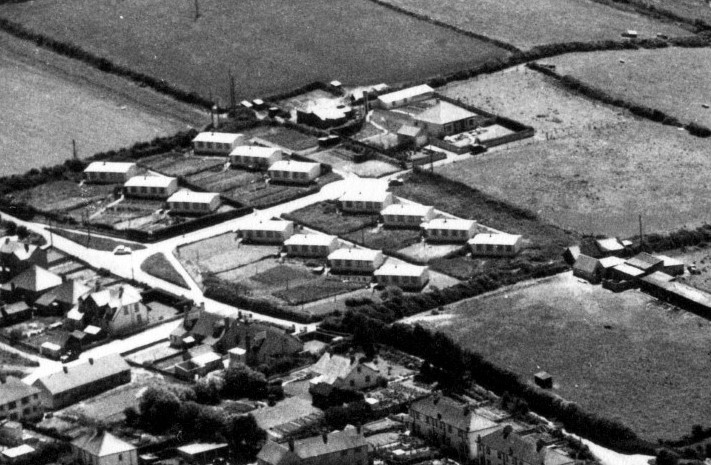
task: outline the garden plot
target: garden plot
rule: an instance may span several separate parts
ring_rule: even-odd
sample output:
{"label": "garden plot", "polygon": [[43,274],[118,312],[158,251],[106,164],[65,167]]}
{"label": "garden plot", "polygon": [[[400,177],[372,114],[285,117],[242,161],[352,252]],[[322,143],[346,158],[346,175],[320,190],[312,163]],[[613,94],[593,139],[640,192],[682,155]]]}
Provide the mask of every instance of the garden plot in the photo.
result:
{"label": "garden plot", "polygon": [[13,194],[16,200],[27,204],[41,211],[59,212],[73,210],[78,208],[87,209],[97,209],[102,204],[106,203],[118,185],[81,184],[70,181],[55,181],[40,185],[28,190],[18,192]]}
{"label": "garden plot", "polygon": [[181,246],[176,251],[176,257],[182,262],[189,262],[195,264],[201,271],[218,274],[241,267],[264,259],[271,256],[277,256],[282,247],[273,245],[249,245],[241,244],[235,233],[230,232],[193,243]]}
{"label": "garden plot", "polygon": [[337,148],[308,155],[309,159],[319,162],[329,164],[336,170],[340,172],[351,173],[363,178],[377,178],[392,174],[401,170],[401,168],[393,164],[378,160],[368,160],[363,162],[357,163],[348,160],[348,151],[345,149]]}
{"label": "garden plot", "polygon": [[193,156],[186,154],[173,152],[140,159],[141,165],[145,166],[152,170],[168,176],[189,176],[207,170],[212,170],[223,167],[227,160],[223,157],[213,157]]}

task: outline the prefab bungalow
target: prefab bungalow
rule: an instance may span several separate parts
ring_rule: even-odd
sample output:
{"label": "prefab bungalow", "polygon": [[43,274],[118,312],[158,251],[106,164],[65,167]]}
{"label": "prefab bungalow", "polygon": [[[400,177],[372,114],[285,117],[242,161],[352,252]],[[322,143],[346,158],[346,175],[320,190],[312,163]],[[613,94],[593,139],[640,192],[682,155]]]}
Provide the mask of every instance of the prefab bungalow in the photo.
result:
{"label": "prefab bungalow", "polygon": [[203,215],[211,213],[217,210],[221,203],[220,195],[216,193],[193,192],[189,190],[183,189],[170,196],[167,201],[168,207],[171,211],[180,214],[199,215]]}
{"label": "prefab bungalow", "polygon": [[281,150],[277,148],[256,146],[252,145],[243,145],[235,148],[229,155],[231,165],[245,167],[261,169],[267,169],[273,164],[283,159],[283,155]]}
{"label": "prefab bungalow", "polygon": [[289,221],[275,220],[265,220],[259,219],[251,222],[242,227],[237,233],[242,239],[248,242],[275,244],[281,244],[293,235],[294,229],[293,222]]}
{"label": "prefab bungalow", "polygon": [[117,183],[122,183],[139,174],[137,163],[125,162],[104,162],[91,162],[84,171],[84,177],[87,182],[92,183],[108,184]]}
{"label": "prefab bungalow", "polygon": [[208,155],[227,156],[238,146],[244,144],[244,137],[242,134],[210,132],[202,132],[195,137],[192,141],[193,150],[196,155]]}
{"label": "prefab bungalow", "polygon": [[660,272],[661,271],[669,275],[675,276],[684,275],[684,264],[682,261],[663,255],[656,255],[656,258],[661,259],[663,262]]}
{"label": "prefab bungalow", "polygon": [[350,213],[361,213],[378,214],[387,207],[393,204],[394,199],[392,193],[384,191],[374,190],[368,190],[366,191],[356,191],[346,192],[338,201],[339,207],[343,212]]}
{"label": "prefab bungalow", "polygon": [[127,196],[140,198],[167,199],[178,190],[178,181],[176,178],[163,176],[135,176],[127,181],[124,185],[124,191]]}
{"label": "prefab bungalow", "polygon": [[430,206],[426,206],[418,204],[405,204],[401,203],[390,205],[382,210],[381,213],[385,227],[410,228],[419,229],[421,224],[429,221],[434,218],[435,214],[434,208]]}
{"label": "prefab bungalow", "polygon": [[268,170],[268,174],[271,180],[275,182],[280,182],[304,184],[308,184],[314,181],[320,174],[321,167],[319,163],[301,162],[289,160],[281,160],[271,165]]}
{"label": "prefab bungalow", "polygon": [[522,236],[509,234],[487,234],[483,233],[477,235],[472,239],[468,241],[471,251],[473,256],[496,256],[509,257],[514,256],[522,249]]}
{"label": "prefab bungalow", "polygon": [[600,283],[602,276],[602,268],[599,260],[595,258],[582,254],[581,254],[575,262],[573,266],[573,275],[586,280],[594,284]]}
{"label": "prefab bungalow", "polygon": [[287,239],[284,243],[288,256],[319,257],[325,258],[331,253],[338,249],[340,244],[336,236],[321,234],[295,234]]}
{"label": "prefab bungalow", "polygon": [[406,263],[392,263],[388,262],[375,271],[374,275],[378,283],[384,286],[397,286],[404,290],[415,291],[420,291],[427,283],[429,279],[429,274],[428,267],[424,266],[418,266]]}
{"label": "prefab bungalow", "polygon": [[377,250],[358,248],[341,248],[328,255],[328,263],[332,273],[350,273],[371,274],[381,266],[384,260],[382,252]]}
{"label": "prefab bungalow", "polygon": [[376,102],[379,107],[389,109],[428,99],[433,97],[435,93],[434,89],[427,85],[419,85],[379,96]]}
{"label": "prefab bungalow", "polygon": [[420,127],[424,128],[429,136],[434,137],[442,137],[474,129],[489,122],[490,118],[479,115],[454,104],[444,101],[438,100],[434,105],[418,114],[414,116],[415,124]]}
{"label": "prefab bungalow", "polygon": [[476,229],[476,224],[474,220],[443,218],[437,218],[429,221],[423,227],[426,240],[430,242],[438,242],[465,243],[474,236]]}

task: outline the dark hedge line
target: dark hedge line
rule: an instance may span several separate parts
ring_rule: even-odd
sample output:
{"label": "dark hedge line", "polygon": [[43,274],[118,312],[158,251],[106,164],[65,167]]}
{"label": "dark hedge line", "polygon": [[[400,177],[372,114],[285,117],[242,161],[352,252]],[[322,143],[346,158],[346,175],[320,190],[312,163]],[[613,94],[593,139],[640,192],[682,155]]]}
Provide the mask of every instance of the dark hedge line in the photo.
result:
{"label": "dark hedge line", "polygon": [[711,243],[711,225],[705,224],[693,230],[689,230],[685,229],[665,234],[653,234],[645,235],[643,243],[640,243],[639,236],[636,236],[631,239],[635,244],[633,249],[633,253],[637,253],[642,251],[655,252],[661,252],[685,247],[700,246],[704,246]]}
{"label": "dark hedge line", "polygon": [[194,92],[190,92],[179,88],[165,81],[133,70],[87,51],[76,45],[60,41],[33,31],[19,24],[4,18],[0,18],[0,30],[22,39],[34,42],[37,46],[45,48],[64,56],[79,60],[93,67],[105,72],[126,78],[183,102],[209,109],[214,103]]}
{"label": "dark hedge line", "polygon": [[611,6],[617,3],[631,6],[637,11],[646,14],[655,18],[665,19],[686,24],[695,28],[699,31],[706,31],[711,29],[711,26],[703,20],[698,18],[693,20],[682,16],[668,9],[658,7],[647,1],[633,0],[593,0],[604,5]]}

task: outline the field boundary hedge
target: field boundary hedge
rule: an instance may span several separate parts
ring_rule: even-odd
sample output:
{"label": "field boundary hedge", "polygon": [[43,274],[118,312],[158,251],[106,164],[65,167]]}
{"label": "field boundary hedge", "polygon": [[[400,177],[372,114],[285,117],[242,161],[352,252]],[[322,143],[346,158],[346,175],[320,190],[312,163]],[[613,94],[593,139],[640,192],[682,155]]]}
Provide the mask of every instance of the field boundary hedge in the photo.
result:
{"label": "field boundary hedge", "polygon": [[692,20],[667,9],[657,7],[647,2],[636,0],[592,0],[598,3],[607,6],[615,8],[615,4],[621,4],[631,6],[636,12],[658,19],[664,19],[685,24],[693,27],[698,31],[706,31],[711,30],[711,26],[705,21],[701,19]]}

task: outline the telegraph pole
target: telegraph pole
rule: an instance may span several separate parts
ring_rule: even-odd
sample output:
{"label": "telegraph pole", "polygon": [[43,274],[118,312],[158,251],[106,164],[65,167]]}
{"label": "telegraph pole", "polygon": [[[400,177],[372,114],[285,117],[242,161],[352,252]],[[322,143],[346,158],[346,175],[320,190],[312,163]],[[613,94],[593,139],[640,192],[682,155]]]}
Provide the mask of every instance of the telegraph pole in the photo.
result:
{"label": "telegraph pole", "polygon": [[200,18],[199,5],[199,0],[194,0],[195,12],[195,16],[194,21],[196,21]]}
{"label": "telegraph pole", "polygon": [[231,68],[228,72],[230,89],[230,99],[231,109],[234,111],[236,107],[236,102],[235,81],[234,77],[231,72]]}
{"label": "telegraph pole", "polygon": [[76,140],[74,139],[72,139],[72,144],[73,158],[74,160],[78,159],[78,157],[76,145]]}

